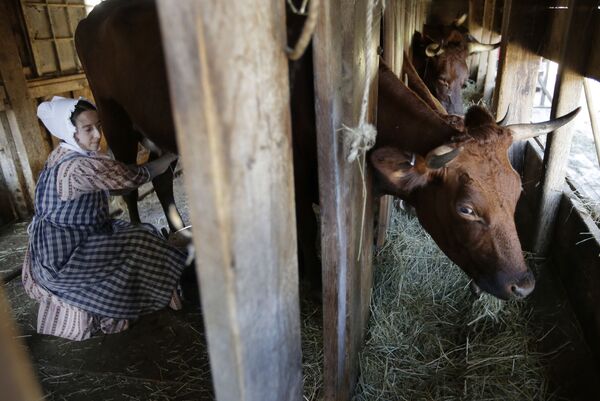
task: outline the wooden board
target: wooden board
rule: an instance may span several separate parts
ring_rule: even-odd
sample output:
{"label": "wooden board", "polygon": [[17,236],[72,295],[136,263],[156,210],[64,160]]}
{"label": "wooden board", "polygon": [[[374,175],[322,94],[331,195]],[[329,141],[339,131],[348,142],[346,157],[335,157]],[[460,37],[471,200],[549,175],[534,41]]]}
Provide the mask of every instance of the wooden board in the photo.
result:
{"label": "wooden board", "polygon": [[4,56],[0,58],[0,71],[10,106],[6,111],[10,127],[10,132],[16,147],[16,155],[22,171],[30,198],[33,198],[35,186],[35,179],[43,167],[50,149],[43,133],[39,128],[35,104],[28,94],[28,90],[17,48],[6,12],[3,1],[0,5],[0,46],[3,50]]}
{"label": "wooden board", "polygon": [[82,90],[89,87],[85,74],[82,73],[78,74],[67,75],[56,78],[32,80],[28,81],[28,93],[31,98],[45,98],[62,93]]}
{"label": "wooden board", "polygon": [[[540,60],[540,56],[529,51],[520,43],[532,41],[534,33],[532,29],[533,23],[531,11],[527,3],[514,0],[505,0],[503,13],[501,59],[499,64],[498,75],[496,79],[496,89],[494,94],[493,109],[497,116],[504,116],[509,108],[507,123],[527,123],[531,121],[532,109]],[[509,152],[512,164],[518,172],[522,172],[524,149],[524,142],[519,142],[512,145]]]}
{"label": "wooden board", "polygon": [[62,0],[48,1],[18,0],[21,4],[22,12],[27,29],[35,67],[36,76],[64,74],[72,73],[83,70],[77,55],[73,40],[75,29],[79,21],[86,16],[85,0]]}
{"label": "wooden board", "polygon": [[[468,25],[469,33],[475,38],[481,42],[484,42],[483,36],[484,30],[483,26],[484,22],[484,6],[485,0],[469,0]],[[469,76],[476,76],[480,58],[480,54],[477,53],[470,56],[467,61],[469,66]]]}
{"label": "wooden board", "polygon": [[[570,0],[566,28],[562,42],[561,59],[556,80],[551,116],[553,118],[564,115],[579,106],[582,94],[584,77],[580,73],[582,66],[586,65],[590,43],[585,41],[585,33],[590,29],[587,25],[592,21],[588,18],[593,6],[581,0]],[[543,183],[534,242],[534,250],[543,255],[547,253],[550,246],[561,197],[565,184],[566,170],[570,152],[573,133],[572,124],[563,127],[548,135],[545,152]],[[572,46],[572,43],[580,43],[580,46]]]}
{"label": "wooden board", "polygon": [[27,354],[27,349],[24,345],[18,338],[19,334],[15,327],[11,312],[11,308],[5,295],[3,285],[4,284],[0,284],[0,382],[1,396],[3,400],[18,401],[23,401],[40,400],[44,398],[39,385],[34,375],[32,367]]}
{"label": "wooden board", "polygon": [[[492,43],[492,39],[495,7],[495,0],[485,0],[483,13],[482,24],[481,43]],[[488,60],[491,52],[485,52],[480,54],[476,77],[476,85],[478,90],[483,90],[486,75],[488,67]]]}
{"label": "wooden board", "polygon": [[12,135],[8,118],[4,112],[0,112],[0,170],[4,183],[5,187],[1,188],[8,196],[10,200],[10,209],[2,211],[10,222],[13,217],[26,218],[29,214],[33,207],[32,199],[27,189],[21,167]]}
{"label": "wooden board", "polygon": [[241,2],[232,0],[199,2],[192,0],[159,0],[158,7],[164,43],[177,138],[185,172],[184,179],[191,210],[196,259],[213,381],[217,401],[300,401],[302,389],[297,253],[294,204],[288,74],[287,70],[284,2],[276,0]]}
{"label": "wooden board", "polygon": [[[323,281],[324,334],[324,391],[326,400],[350,400],[358,374],[358,353],[363,341],[368,316],[372,279],[372,224],[371,197],[367,197],[365,220],[362,235],[362,249],[359,250],[363,201],[361,177],[357,163],[349,163],[340,130],[343,124],[349,126],[357,125],[360,112],[360,106],[365,84],[365,64],[366,1],[334,0],[322,3],[320,15],[313,40],[313,49],[316,107],[321,221]],[[376,78],[370,85],[368,121],[374,121],[376,106]],[[377,47],[379,40],[379,25],[376,17],[370,47]],[[366,179],[367,193],[370,194],[370,174],[367,169]],[[377,69],[377,57],[374,52],[372,66]]]}
{"label": "wooden board", "polygon": [[[496,49],[487,53],[486,70],[484,73],[483,90],[483,100],[488,105],[492,105],[493,92],[496,85],[496,80],[498,65],[499,54],[500,50]],[[486,6],[491,7],[491,13],[492,23],[489,34],[489,43],[496,43],[500,41],[501,35],[497,32],[500,32],[502,23],[501,18],[501,8],[503,5],[501,1],[491,0],[486,0]],[[500,29],[496,29],[499,25]]]}

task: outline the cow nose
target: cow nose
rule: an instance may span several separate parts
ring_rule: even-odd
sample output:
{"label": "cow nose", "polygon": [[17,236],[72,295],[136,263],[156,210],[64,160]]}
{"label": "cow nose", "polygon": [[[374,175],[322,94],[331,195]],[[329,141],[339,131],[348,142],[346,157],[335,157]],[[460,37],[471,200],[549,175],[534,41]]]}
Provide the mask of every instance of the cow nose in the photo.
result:
{"label": "cow nose", "polygon": [[515,298],[521,299],[526,297],[534,290],[535,286],[535,279],[533,275],[530,271],[527,271],[518,281],[514,282],[509,286],[510,292]]}

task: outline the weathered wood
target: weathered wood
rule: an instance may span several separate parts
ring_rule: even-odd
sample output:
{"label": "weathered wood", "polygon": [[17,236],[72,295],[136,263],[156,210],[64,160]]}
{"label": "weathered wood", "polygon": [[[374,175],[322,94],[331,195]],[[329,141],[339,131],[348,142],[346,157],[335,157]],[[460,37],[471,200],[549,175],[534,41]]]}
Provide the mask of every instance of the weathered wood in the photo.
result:
{"label": "weathered wood", "polygon": [[[585,65],[589,43],[585,44],[583,36],[587,30],[585,24],[590,22],[588,15],[592,12],[591,5],[586,6],[584,0],[570,0],[568,14],[568,27],[565,31],[562,43],[561,58],[555,86],[551,116],[553,118],[566,114],[579,106],[581,98],[584,77],[579,73],[581,65]],[[544,256],[548,251],[552,238],[557,213],[564,187],[566,170],[569,157],[573,133],[571,126],[567,125],[548,135],[544,159],[544,170],[543,183],[534,242],[534,250]],[[571,43],[580,43],[580,46],[572,46]]]}
{"label": "weathered wood", "polygon": [[[514,0],[505,0],[503,16],[501,53],[504,55],[500,61],[494,96],[493,109],[497,116],[504,116],[509,108],[507,123],[514,123],[531,122],[532,108],[539,65],[540,57],[529,51],[521,43],[533,40],[532,35],[533,16],[527,3]],[[512,145],[509,151],[511,162],[518,172],[522,171],[525,142],[519,142]]]}
{"label": "weathered wood", "polygon": [[18,334],[11,313],[11,308],[5,295],[3,286],[0,282],[0,382],[1,396],[3,400],[18,401],[24,401],[39,400],[43,399],[42,393],[36,379],[27,354],[27,349],[18,338]]}
{"label": "weathered wood", "polygon": [[38,124],[36,113],[36,105],[28,94],[27,83],[23,74],[19,54],[7,15],[4,2],[0,3],[0,47],[2,51],[0,55],[0,71],[11,107],[15,114],[17,123],[12,131],[14,137],[22,167],[26,176],[32,178],[28,180],[29,191],[33,191],[33,178],[37,177],[45,162],[50,149]]}
{"label": "weathered wood", "polygon": [[85,74],[74,74],[50,79],[40,79],[28,81],[28,93],[31,98],[37,98],[46,97],[66,92],[81,90],[89,86],[86,79]]}
{"label": "weathered wood", "polygon": [[[494,16],[495,0],[484,0],[484,7],[482,24],[481,43],[491,43],[494,20]],[[484,82],[488,67],[488,62],[489,54],[487,52],[480,55],[477,69],[476,80],[476,86],[479,91],[483,90]]]}
{"label": "weathered wood", "polygon": [[[483,31],[484,7],[485,0],[469,0],[468,25],[469,33],[475,38],[481,42],[483,42],[483,37],[482,39]],[[468,60],[469,70],[469,74],[471,77],[476,74],[480,58],[480,54],[477,53],[470,56]]]}
{"label": "weathered wood", "polygon": [[192,0],[160,0],[157,5],[161,24],[178,142],[185,171],[184,180],[190,202],[196,258],[215,396],[220,401],[301,400],[302,387],[297,256],[292,169],[292,160],[284,3],[276,0],[199,2]]}
{"label": "weathered wood", "polygon": [[593,15],[593,19],[592,26],[596,27],[591,33],[590,42],[597,44],[592,48],[590,50],[590,56],[587,65],[585,73],[586,77],[592,78],[600,81],[600,46],[597,45],[600,41],[600,10],[597,10]]}
{"label": "weathered wood", "polygon": [[[313,42],[318,151],[322,247],[324,328],[324,391],[326,400],[350,400],[356,380],[358,369],[358,353],[363,341],[368,314],[372,281],[372,225],[371,196],[367,198],[367,209],[362,238],[362,249],[359,250],[363,201],[361,176],[357,162],[349,163],[340,130],[342,125],[357,126],[359,117],[361,100],[365,85],[365,42],[366,26],[367,0],[356,1],[332,0],[323,4]],[[377,55],[373,50],[372,55],[373,80],[370,86],[368,120],[372,122],[375,116]],[[374,18],[372,41],[368,46],[375,50],[379,41],[379,20]],[[367,169],[366,176],[367,191],[370,195],[370,174]],[[379,15],[379,10],[374,10],[374,16]]]}
{"label": "weathered wood", "polygon": [[[495,49],[487,53],[486,70],[484,74],[483,91],[483,100],[488,105],[492,105],[493,92],[496,85],[496,77],[498,66],[499,49]],[[496,31],[497,20],[500,20],[498,6],[498,2],[495,0],[486,0],[486,7],[490,2],[491,11],[492,25],[489,34],[490,43],[497,43],[502,38]]]}
{"label": "weathered wood", "polygon": [[587,105],[591,127],[597,158],[598,163],[600,164],[600,126],[598,123],[597,114],[597,110],[596,106],[591,89],[590,90],[588,79],[584,79],[583,86]]}
{"label": "weathered wood", "polygon": [[32,199],[25,183],[25,179],[21,171],[21,167],[14,143],[11,133],[10,126],[6,113],[0,111],[0,168],[6,189],[9,194],[14,214],[20,218],[26,218],[33,209]]}

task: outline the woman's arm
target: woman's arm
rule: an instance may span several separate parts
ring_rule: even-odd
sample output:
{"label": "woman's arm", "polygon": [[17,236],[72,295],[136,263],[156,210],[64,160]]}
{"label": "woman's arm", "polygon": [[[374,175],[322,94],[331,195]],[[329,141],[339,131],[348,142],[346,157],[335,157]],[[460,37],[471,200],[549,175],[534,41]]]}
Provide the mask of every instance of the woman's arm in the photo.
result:
{"label": "woman's arm", "polygon": [[178,156],[168,153],[151,162],[139,166],[135,165],[129,166],[115,160],[93,157],[79,157],[63,163],[59,168],[57,184],[57,190],[62,200],[74,199],[84,193],[94,192],[102,190],[107,190],[114,193],[121,194],[129,192],[164,172]]}

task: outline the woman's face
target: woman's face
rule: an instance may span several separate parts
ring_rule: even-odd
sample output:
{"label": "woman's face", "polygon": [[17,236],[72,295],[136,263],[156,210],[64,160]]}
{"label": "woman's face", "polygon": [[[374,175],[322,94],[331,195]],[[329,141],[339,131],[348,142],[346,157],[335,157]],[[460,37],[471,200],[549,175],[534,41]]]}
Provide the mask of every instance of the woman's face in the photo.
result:
{"label": "woman's face", "polygon": [[87,151],[97,151],[100,149],[101,129],[101,124],[97,112],[93,110],[88,110],[80,113],[75,119],[76,125],[75,139],[81,148]]}

